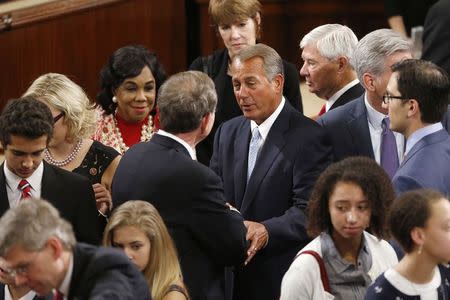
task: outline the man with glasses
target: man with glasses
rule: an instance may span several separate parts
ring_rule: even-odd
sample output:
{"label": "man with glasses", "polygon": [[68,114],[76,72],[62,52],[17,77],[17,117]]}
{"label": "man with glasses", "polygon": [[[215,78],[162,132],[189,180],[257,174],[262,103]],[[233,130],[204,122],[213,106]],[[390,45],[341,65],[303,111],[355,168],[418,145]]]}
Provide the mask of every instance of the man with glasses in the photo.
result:
{"label": "man with glasses", "polygon": [[6,212],[0,220],[0,278],[8,277],[18,286],[25,286],[41,296],[55,294],[54,299],[73,299],[146,300],[151,299],[148,285],[142,274],[124,254],[112,248],[101,248],[76,242],[71,225],[59,215],[58,211],[49,202],[34,198],[32,201],[26,201]]}
{"label": "man with glasses", "polygon": [[353,54],[352,63],[356,70],[360,82],[365,89],[365,93],[360,97],[342,106],[330,111],[317,120],[323,126],[332,140],[335,162],[347,157],[359,155],[371,157],[377,161],[387,172],[392,177],[402,159],[404,147],[404,140],[403,135],[389,131],[389,121],[386,108],[382,107],[382,98],[385,92],[387,83],[391,74],[391,66],[400,61],[412,57],[410,43],[400,35],[389,29],[381,29],[369,33],[359,41]]}
{"label": "man with glasses", "polygon": [[78,241],[96,244],[100,243],[101,235],[97,228],[97,212],[94,193],[89,180],[83,177],[51,165],[43,161],[43,153],[52,136],[54,120],[58,118],[53,116],[45,104],[30,97],[26,97],[9,101],[0,116],[0,138],[4,151],[5,161],[0,167],[0,217],[9,207],[15,207],[22,201],[28,201],[32,198],[43,198],[52,203],[73,226]]}
{"label": "man with glasses", "polygon": [[385,94],[383,107],[388,109],[391,129],[404,135],[406,142],[404,159],[393,179],[393,184],[398,194],[409,190],[421,188],[433,188],[450,197],[450,137],[447,131],[442,126],[441,121],[446,111],[450,89],[450,79],[445,71],[432,63],[421,60],[407,60],[392,66],[393,73],[390,78]]}

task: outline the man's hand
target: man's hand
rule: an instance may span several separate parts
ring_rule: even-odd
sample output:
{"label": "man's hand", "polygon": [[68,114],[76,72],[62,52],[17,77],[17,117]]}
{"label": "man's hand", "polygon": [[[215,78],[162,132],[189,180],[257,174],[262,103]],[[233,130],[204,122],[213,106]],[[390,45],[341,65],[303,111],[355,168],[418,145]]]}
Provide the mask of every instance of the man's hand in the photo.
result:
{"label": "man's hand", "polygon": [[110,192],[101,184],[96,182],[93,186],[93,190],[94,190],[97,208],[103,215],[107,215],[107,214],[111,208],[112,204],[112,200]]}
{"label": "man's hand", "polygon": [[247,258],[243,265],[247,265],[258,251],[262,248],[265,247],[268,241],[268,232],[266,228],[263,224],[255,222],[249,221],[244,221],[244,225],[247,227],[247,232],[246,239],[251,242],[249,249],[247,251]]}

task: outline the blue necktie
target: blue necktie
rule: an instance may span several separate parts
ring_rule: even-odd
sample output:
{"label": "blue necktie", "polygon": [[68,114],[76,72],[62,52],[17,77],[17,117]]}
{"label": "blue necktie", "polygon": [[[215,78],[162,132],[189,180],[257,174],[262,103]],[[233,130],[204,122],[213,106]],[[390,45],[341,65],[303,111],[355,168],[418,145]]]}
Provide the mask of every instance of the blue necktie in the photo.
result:
{"label": "blue necktie", "polygon": [[390,122],[389,118],[384,118],[382,121],[381,147],[380,156],[380,164],[388,174],[391,179],[394,175],[399,166],[399,162],[396,142],[395,137],[393,133],[389,127]]}
{"label": "blue necktie", "polygon": [[261,145],[261,140],[262,138],[260,133],[258,127],[253,128],[252,137],[249,145],[248,160],[248,166],[247,181],[248,181],[251,175],[254,168],[255,164]]}

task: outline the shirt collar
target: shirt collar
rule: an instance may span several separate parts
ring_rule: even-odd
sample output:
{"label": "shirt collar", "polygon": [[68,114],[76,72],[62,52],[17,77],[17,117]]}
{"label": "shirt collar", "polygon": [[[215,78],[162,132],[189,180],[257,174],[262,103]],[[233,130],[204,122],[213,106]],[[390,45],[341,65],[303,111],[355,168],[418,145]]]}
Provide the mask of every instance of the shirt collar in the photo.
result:
{"label": "shirt collar", "polygon": [[331,107],[338,99],[340,97],[348,90],[354,86],[359,83],[359,81],[358,79],[354,79],[354,80],[350,82],[338,91],[327,100],[325,104],[326,106],[326,111],[328,111]]}
{"label": "shirt collar", "polygon": [[62,282],[58,289],[60,292],[64,294],[64,298],[67,299],[68,299],[69,294],[69,290],[72,276],[74,263],[73,262],[73,256],[72,251],[69,260],[69,264],[68,269]]}
{"label": "shirt collar", "polygon": [[372,107],[367,98],[367,93],[365,93],[364,97],[365,105],[367,110],[368,120],[372,127],[377,129],[381,129],[382,124],[382,120],[388,116],[378,111]]}
{"label": "shirt collar", "polygon": [[[30,290],[30,291],[23,296],[24,297],[19,298],[19,300],[33,300],[36,295],[36,293],[32,290]],[[5,285],[4,288],[4,299],[7,300],[11,300],[13,299],[11,293],[10,293],[8,285]]]}
{"label": "shirt collar", "polygon": [[251,132],[253,132],[253,129],[257,127],[264,142],[272,126],[277,118],[281,112],[285,104],[285,100],[284,96],[283,96],[280,103],[274,112],[263,122],[259,125],[257,125],[255,121],[251,120],[250,122],[251,128]]}
{"label": "shirt collar", "polygon": [[407,139],[406,146],[405,155],[408,155],[407,154],[416,143],[424,137],[431,134],[443,129],[442,123],[438,121],[438,123],[431,124],[419,129],[412,133],[410,137]]}
{"label": "shirt collar", "polygon": [[193,160],[197,160],[196,155],[195,149],[192,148],[187,142],[175,135],[165,131],[161,129],[160,128],[157,132],[157,134],[168,137],[178,142],[184,146],[188,152],[190,156]]}
{"label": "shirt collar", "polygon": [[[26,178],[25,178],[28,182],[29,183],[32,190],[37,191],[41,185],[43,173],[43,163],[42,160],[40,164],[30,177]],[[6,182],[7,184],[12,190],[18,188],[19,183],[23,178],[20,177],[15,174],[12,171],[11,172],[7,166],[7,161],[5,161],[4,166],[4,173],[6,178]]]}

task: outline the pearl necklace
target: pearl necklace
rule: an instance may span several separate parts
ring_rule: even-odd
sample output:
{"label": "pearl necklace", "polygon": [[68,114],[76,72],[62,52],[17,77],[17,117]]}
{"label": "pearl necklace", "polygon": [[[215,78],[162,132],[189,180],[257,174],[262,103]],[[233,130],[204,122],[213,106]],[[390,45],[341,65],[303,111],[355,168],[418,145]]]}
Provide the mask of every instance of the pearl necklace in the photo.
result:
{"label": "pearl necklace", "polygon": [[75,146],[72,151],[64,160],[60,161],[59,161],[55,159],[47,148],[44,151],[45,160],[51,164],[60,167],[64,166],[68,164],[73,161],[78,154],[81,149],[82,144],[84,139],[80,139]]}
{"label": "pearl necklace", "polygon": [[[140,140],[141,142],[145,142],[149,140],[152,136],[153,126],[152,117],[153,116],[149,115],[147,124],[143,124],[142,128],[141,129],[141,135]],[[118,126],[117,120],[114,116],[114,124],[115,126],[114,130],[118,140],[120,151],[123,154],[130,148],[124,143],[122,135]]]}

